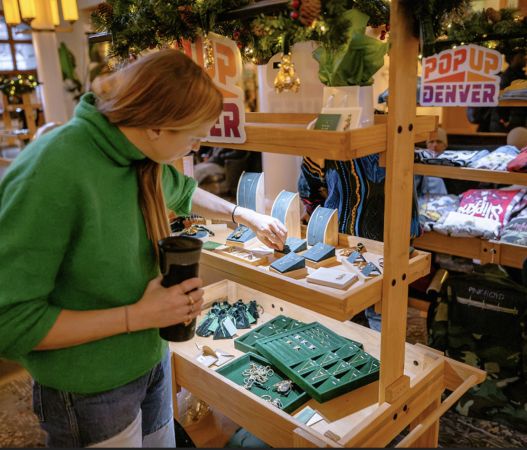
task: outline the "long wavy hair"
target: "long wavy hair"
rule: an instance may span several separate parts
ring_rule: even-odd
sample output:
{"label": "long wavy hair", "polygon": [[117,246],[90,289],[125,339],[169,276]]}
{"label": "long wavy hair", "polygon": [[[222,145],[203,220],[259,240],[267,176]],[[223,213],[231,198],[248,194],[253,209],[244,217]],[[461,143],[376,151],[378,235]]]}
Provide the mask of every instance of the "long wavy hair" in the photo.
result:
{"label": "long wavy hair", "polygon": [[[179,50],[164,50],[148,55],[138,60],[124,69],[111,75],[103,80],[101,98],[97,105],[98,110],[113,124],[117,126],[151,129],[158,127],[173,127],[180,130],[191,129],[208,122],[214,121],[220,116],[223,106],[222,95],[204,69],[199,66],[190,58]],[[138,199],[144,218],[148,235],[159,258],[157,242],[170,234],[170,230],[162,185],[162,166],[147,158],[136,165],[138,180]]]}

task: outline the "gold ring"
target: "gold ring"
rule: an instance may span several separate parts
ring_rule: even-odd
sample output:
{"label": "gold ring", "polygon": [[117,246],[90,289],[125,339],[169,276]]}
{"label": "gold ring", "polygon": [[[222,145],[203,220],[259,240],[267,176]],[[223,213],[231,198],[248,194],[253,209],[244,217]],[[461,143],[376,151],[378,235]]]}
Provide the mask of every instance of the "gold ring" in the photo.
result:
{"label": "gold ring", "polygon": [[189,299],[189,305],[193,305],[195,304],[194,300],[191,296],[190,293],[187,293],[187,295]]}

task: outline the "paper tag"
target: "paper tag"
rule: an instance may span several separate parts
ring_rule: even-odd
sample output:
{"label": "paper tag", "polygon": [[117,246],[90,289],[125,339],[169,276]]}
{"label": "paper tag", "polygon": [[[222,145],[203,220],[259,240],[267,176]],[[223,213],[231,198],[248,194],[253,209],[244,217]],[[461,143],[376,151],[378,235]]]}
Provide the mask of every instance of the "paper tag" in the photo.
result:
{"label": "paper tag", "polygon": [[247,312],[247,316],[249,320],[249,321],[251,324],[256,322],[256,320],[248,310]]}
{"label": "paper tag", "polygon": [[321,416],[317,413],[316,413],[307,421],[306,425],[309,426],[311,426],[323,420],[323,417]]}
{"label": "paper tag", "polygon": [[215,332],[219,325],[219,322],[217,318],[216,317],[210,325],[208,329],[209,331],[214,332]]}
{"label": "paper tag", "polygon": [[301,422],[305,424],[308,421],[315,415],[316,411],[310,408],[311,407],[307,407],[295,418]]}
{"label": "paper tag", "polygon": [[218,357],[217,362],[216,360],[215,365],[219,367],[231,359],[235,356],[225,351],[218,349],[216,349],[216,354]]}
{"label": "paper tag", "polygon": [[234,325],[232,321],[228,316],[227,318],[223,323],[223,325],[230,335],[233,336],[236,334],[237,334],[237,329],[235,325]]}

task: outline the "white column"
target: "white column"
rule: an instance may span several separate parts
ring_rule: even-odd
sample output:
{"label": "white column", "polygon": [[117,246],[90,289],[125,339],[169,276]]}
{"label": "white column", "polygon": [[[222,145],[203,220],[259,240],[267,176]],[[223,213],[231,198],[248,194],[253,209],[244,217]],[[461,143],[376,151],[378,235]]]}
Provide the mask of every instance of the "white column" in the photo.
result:
{"label": "white column", "polygon": [[[324,85],[318,80],[318,63],[312,58],[312,52],[318,46],[309,42],[296,44],[292,48],[292,61],[300,79],[300,89],[298,93],[284,92],[279,94],[274,91],[274,80],[279,69],[274,67],[274,63],[281,61],[281,54],[274,56],[266,66],[258,66],[259,88],[259,112],[276,113],[321,113]],[[274,200],[282,190],[293,192],[298,192],[297,184],[301,171],[302,157],[298,156],[267,153],[262,153],[262,163],[265,176],[265,191],[266,203],[270,208]]]}
{"label": "white column", "polygon": [[[34,31],[32,34],[33,43],[37,60],[37,69],[39,81],[43,83],[41,88],[43,108],[46,122],[57,122],[66,123],[69,119],[64,101],[62,73],[59,60],[57,41],[55,31]],[[35,0],[36,7],[37,19],[33,20],[31,24],[32,28],[36,30],[53,30],[54,26],[52,22],[49,1],[45,0]]]}

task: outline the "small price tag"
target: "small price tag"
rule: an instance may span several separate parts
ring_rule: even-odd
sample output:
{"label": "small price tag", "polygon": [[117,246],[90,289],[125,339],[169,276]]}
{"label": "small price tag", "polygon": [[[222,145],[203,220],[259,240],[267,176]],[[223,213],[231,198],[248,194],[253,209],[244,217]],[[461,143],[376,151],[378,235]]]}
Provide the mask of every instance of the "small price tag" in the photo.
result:
{"label": "small price tag", "polygon": [[217,318],[216,317],[210,325],[208,329],[209,331],[214,332],[215,332],[219,325],[219,322]]}
{"label": "small price tag", "polygon": [[230,335],[233,336],[236,334],[237,334],[237,329],[235,325],[234,325],[232,321],[228,316],[227,318],[223,323],[223,325]]}

